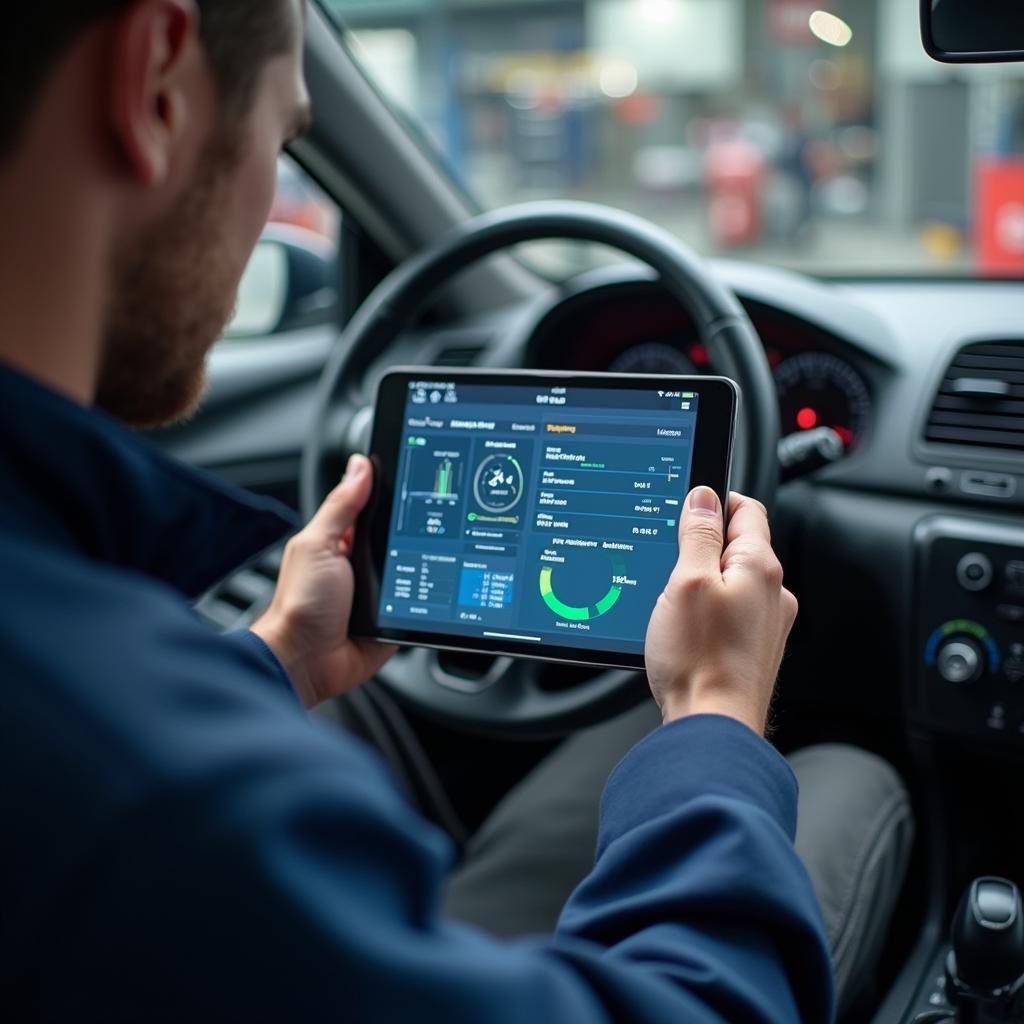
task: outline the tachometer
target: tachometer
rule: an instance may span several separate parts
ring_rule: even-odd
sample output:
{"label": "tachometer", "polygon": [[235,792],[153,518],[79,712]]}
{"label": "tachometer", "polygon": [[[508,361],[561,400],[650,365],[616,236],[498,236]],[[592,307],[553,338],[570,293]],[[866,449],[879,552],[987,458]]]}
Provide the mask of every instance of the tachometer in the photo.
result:
{"label": "tachometer", "polygon": [[677,348],[664,342],[648,342],[629,348],[618,355],[608,368],[610,372],[623,373],[692,375],[698,372],[695,364],[689,357]]}
{"label": "tachometer", "polygon": [[822,426],[831,427],[841,436],[848,450],[855,448],[864,435],[870,422],[871,400],[865,381],[849,364],[834,356],[823,353],[804,353],[783,361],[774,373],[780,404],[783,436]]}

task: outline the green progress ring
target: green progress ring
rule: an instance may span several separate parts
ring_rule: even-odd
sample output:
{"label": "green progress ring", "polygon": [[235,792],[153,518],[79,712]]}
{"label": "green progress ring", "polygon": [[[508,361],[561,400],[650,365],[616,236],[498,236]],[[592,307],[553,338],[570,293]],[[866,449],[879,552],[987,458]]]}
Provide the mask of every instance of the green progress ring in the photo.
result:
{"label": "green progress ring", "polygon": [[[545,603],[556,615],[569,621],[586,621],[603,616],[615,606],[622,594],[622,587],[614,583],[605,595],[591,607],[570,606],[561,601],[554,592],[552,584],[553,569],[546,565],[540,571],[540,593]],[[625,565],[620,555],[614,552],[611,556],[612,576],[625,575]]]}

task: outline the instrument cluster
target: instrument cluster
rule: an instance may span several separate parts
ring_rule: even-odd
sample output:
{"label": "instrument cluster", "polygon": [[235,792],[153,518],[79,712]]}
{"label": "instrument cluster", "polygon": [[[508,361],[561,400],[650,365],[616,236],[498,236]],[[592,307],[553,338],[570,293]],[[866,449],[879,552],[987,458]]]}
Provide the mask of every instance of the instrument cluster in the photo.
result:
{"label": "instrument cluster", "polygon": [[[695,324],[677,302],[651,283],[626,285],[578,296],[553,311],[538,327],[530,345],[530,365],[542,368],[627,373],[701,375],[715,372]],[[766,305],[744,302],[762,341],[776,382],[783,437],[824,426],[831,427],[841,437],[848,453],[857,449],[872,426],[872,398],[868,381],[850,358],[842,341],[812,324]]]}

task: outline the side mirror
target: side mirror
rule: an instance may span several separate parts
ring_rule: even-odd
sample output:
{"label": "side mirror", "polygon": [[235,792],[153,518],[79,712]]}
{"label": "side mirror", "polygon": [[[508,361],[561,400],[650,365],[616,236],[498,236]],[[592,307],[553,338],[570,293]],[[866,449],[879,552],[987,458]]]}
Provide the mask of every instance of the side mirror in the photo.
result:
{"label": "side mirror", "polygon": [[921,0],[920,8],[923,44],[929,56],[943,63],[990,63],[1024,61],[1024,4],[1019,0]]}
{"label": "side mirror", "polygon": [[224,335],[230,339],[262,337],[333,322],[337,318],[338,304],[335,251],[331,243],[313,232],[287,225],[274,224],[267,227],[255,250],[241,282],[235,315]]}

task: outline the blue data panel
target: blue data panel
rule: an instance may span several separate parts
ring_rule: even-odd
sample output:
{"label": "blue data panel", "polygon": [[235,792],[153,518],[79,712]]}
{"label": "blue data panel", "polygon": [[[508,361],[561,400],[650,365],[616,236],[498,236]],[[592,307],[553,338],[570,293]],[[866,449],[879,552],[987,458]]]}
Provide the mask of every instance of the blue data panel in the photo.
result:
{"label": "blue data panel", "polygon": [[699,399],[695,393],[454,383],[429,390],[410,384],[379,617],[382,626],[485,637],[490,633],[527,642],[641,654],[648,618],[678,556],[678,524],[690,480]]}

